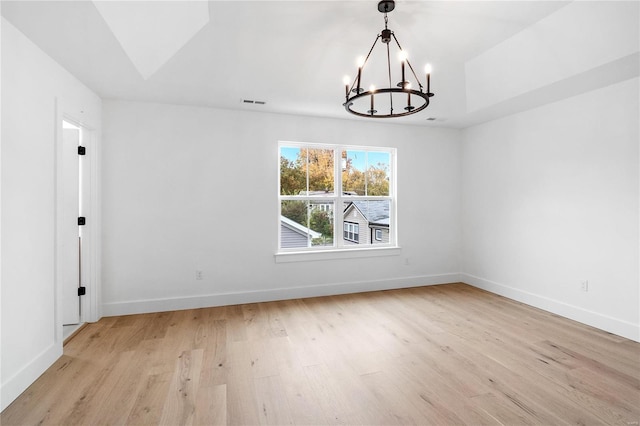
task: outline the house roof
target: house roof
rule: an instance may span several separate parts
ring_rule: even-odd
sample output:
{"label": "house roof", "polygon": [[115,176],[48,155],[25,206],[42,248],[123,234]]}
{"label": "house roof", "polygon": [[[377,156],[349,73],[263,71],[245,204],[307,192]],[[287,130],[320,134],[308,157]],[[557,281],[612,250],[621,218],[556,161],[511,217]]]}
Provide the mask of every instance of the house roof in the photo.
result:
{"label": "house roof", "polygon": [[312,230],[286,217],[281,215],[281,224],[294,231],[302,235],[308,235],[312,238],[319,238],[322,234],[318,232]]}
{"label": "house roof", "polygon": [[371,225],[376,225],[389,226],[389,201],[383,200],[371,200],[369,201],[351,201],[345,209],[345,213],[350,208],[354,206]]}

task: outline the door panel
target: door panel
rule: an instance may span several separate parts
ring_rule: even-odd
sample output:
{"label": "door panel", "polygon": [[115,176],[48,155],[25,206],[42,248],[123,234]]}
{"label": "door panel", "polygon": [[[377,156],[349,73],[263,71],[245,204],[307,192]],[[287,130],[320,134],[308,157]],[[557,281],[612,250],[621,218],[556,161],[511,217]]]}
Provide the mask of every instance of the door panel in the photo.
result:
{"label": "door panel", "polygon": [[58,188],[62,188],[62,207],[61,212],[63,225],[59,236],[60,242],[59,263],[61,267],[62,305],[62,311],[63,325],[80,323],[78,288],[80,280],[79,249],[79,229],[77,219],[79,215],[79,168],[78,147],[80,139],[80,131],[76,129],[63,129],[62,158],[61,170],[60,174],[62,181]]}

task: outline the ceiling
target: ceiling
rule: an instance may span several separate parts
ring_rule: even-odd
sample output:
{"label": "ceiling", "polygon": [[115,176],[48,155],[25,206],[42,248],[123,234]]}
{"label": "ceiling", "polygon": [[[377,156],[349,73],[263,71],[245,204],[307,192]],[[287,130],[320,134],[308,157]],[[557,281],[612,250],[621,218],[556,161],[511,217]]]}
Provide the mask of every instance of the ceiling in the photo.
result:
{"label": "ceiling", "polygon": [[[2,15],[49,55],[102,98],[108,98],[366,120],[347,114],[342,106],[344,95],[343,75],[356,75],[356,56],[365,55],[384,25],[382,14],[377,11],[377,1],[220,1],[6,1],[2,2]],[[433,67],[431,90],[436,94],[427,110],[398,121],[420,125],[462,127],[467,124],[464,64],[469,60],[516,34],[567,4],[560,1],[400,1],[389,15],[389,24],[419,75],[428,61]],[[265,101],[265,105],[249,104],[242,100]]]}

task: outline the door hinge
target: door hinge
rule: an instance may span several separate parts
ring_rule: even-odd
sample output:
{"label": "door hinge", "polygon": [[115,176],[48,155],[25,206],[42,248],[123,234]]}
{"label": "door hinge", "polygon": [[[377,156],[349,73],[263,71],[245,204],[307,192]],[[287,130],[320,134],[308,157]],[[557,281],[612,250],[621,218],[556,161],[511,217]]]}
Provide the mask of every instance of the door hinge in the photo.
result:
{"label": "door hinge", "polygon": [[85,155],[86,153],[86,148],[82,146],[78,146],[78,155]]}
{"label": "door hinge", "polygon": [[86,218],[84,217],[78,217],[78,225],[81,226],[85,225],[86,223]]}
{"label": "door hinge", "polygon": [[82,296],[86,294],[86,287],[82,286],[81,286],[79,287],[78,288],[78,296]]}

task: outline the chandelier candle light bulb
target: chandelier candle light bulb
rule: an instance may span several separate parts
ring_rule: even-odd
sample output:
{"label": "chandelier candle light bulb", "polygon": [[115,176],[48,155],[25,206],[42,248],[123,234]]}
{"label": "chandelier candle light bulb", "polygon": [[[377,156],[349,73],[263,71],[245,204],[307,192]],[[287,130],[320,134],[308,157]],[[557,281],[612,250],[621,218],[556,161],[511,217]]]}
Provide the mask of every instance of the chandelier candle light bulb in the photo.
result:
{"label": "chandelier candle light bulb", "polygon": [[361,82],[361,75],[363,66],[365,61],[364,57],[359,57],[357,61],[358,69],[357,81],[357,85],[356,94],[360,94]]}
{"label": "chandelier candle light bulb", "polygon": [[432,71],[432,67],[429,63],[425,66],[425,70],[427,82],[427,94],[431,93],[430,92],[430,75]]}
{"label": "chandelier candle light bulb", "polygon": [[398,55],[401,62],[401,87],[404,89],[406,87],[405,72],[405,63],[407,59],[407,54],[405,51],[401,50]]}
{"label": "chandelier candle light bulb", "polygon": [[370,100],[370,114],[372,115],[376,112],[374,109],[374,100],[375,86],[371,84],[369,92],[371,93]]}
{"label": "chandelier candle light bulb", "polygon": [[[407,105],[404,109],[408,112],[411,112],[415,107],[411,105],[411,92],[408,90],[407,91]],[[411,83],[409,82],[407,82],[405,88],[407,89],[410,89]]]}
{"label": "chandelier candle light bulb", "polygon": [[343,82],[345,85],[345,92],[347,99],[349,96],[349,92],[350,80],[349,76],[344,75]]}

